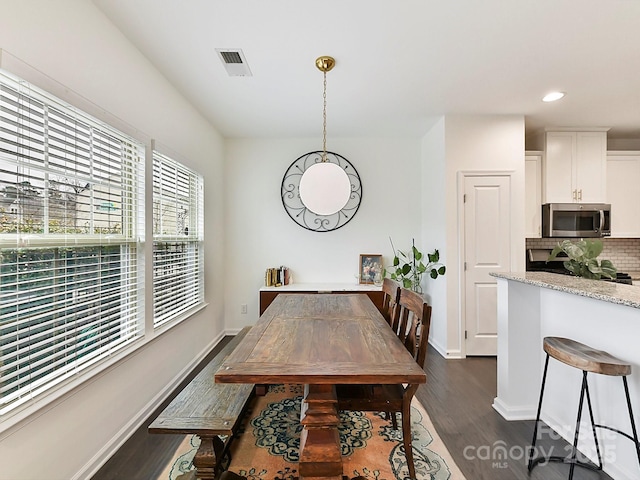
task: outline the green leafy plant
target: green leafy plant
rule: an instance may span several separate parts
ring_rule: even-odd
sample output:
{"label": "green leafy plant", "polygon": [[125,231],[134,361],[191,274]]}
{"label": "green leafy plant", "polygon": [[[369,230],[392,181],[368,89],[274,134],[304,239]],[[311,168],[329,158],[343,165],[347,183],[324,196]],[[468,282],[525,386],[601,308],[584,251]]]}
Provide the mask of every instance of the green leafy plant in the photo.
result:
{"label": "green leafy plant", "polygon": [[402,284],[404,288],[409,288],[420,293],[422,275],[428,272],[430,277],[434,279],[446,273],[446,267],[439,262],[439,252],[436,248],[432,253],[428,253],[426,256],[415,247],[415,241],[412,239],[412,246],[411,250],[405,252],[396,250],[390,237],[391,246],[394,252],[393,265],[388,272],[385,268],[385,276],[388,274],[391,279],[397,281]]}
{"label": "green leafy plant", "polygon": [[601,253],[603,249],[602,241],[586,239],[574,242],[567,240],[558,243],[551,253],[548,261],[555,259],[560,252],[564,252],[569,259],[563,263],[564,267],[575,275],[578,276],[591,279],[601,279],[603,276],[609,278],[616,278],[617,269],[610,260],[604,259],[598,262],[597,258]]}

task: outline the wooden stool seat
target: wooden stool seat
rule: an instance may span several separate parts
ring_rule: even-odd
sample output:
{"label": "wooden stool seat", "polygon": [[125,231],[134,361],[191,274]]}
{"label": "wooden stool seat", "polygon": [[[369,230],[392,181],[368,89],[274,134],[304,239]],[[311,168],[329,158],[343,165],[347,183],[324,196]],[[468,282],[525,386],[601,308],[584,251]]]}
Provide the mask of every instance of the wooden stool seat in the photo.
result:
{"label": "wooden stool seat", "polygon": [[625,376],[631,374],[631,365],[617,358],[605,351],[598,350],[576,341],[570,339],[559,337],[545,337],[543,343],[544,351],[552,357],[561,362],[581,370],[604,375],[615,376]]}

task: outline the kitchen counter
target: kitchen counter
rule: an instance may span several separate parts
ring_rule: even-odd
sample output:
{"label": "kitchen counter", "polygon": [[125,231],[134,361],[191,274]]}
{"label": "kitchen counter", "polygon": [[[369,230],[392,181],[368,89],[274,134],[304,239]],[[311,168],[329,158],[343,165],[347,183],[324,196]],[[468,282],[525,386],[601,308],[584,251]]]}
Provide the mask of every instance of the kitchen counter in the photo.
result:
{"label": "kitchen counter", "polygon": [[[497,280],[497,395],[493,403],[495,410],[507,420],[535,419],[544,363],[543,338],[549,336],[567,337],[600,350],[605,350],[633,366],[629,379],[630,396],[637,419],[640,415],[640,349],[637,344],[640,337],[640,288],[636,286],[541,272],[492,273]],[[581,371],[551,359],[541,415],[543,421],[572,444],[582,377]],[[630,429],[623,386],[619,377],[589,374],[589,383],[596,422],[626,431]],[[638,478],[638,460],[631,441],[621,436],[608,432],[600,437],[603,456],[615,455],[615,462],[605,462],[605,472],[617,480]],[[580,450],[592,458],[595,446],[590,436],[586,434],[580,438]]]}
{"label": "kitchen counter", "polygon": [[608,302],[620,304],[635,308],[640,308],[640,287],[600,280],[586,279],[579,277],[542,272],[502,272],[490,274],[496,277],[560,291],[573,294],[592,298]]}

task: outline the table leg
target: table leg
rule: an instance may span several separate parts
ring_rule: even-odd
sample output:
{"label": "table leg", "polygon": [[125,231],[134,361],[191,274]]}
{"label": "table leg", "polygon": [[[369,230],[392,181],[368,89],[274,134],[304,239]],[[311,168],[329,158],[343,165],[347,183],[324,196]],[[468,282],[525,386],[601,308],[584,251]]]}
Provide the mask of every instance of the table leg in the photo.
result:
{"label": "table leg", "polygon": [[255,387],[255,395],[258,396],[265,396],[268,390],[268,385],[264,384],[256,384]]}
{"label": "table leg", "polygon": [[304,398],[301,409],[301,423],[303,427],[300,440],[300,451],[299,470],[301,478],[318,478],[342,480],[342,460],[338,429],[339,419],[337,408],[337,399],[334,385],[306,385]]}
{"label": "table leg", "polygon": [[220,458],[224,449],[224,444],[218,436],[199,435],[201,442],[193,460],[193,464],[196,468],[196,477],[200,480],[211,480],[215,479],[216,475],[217,466],[221,458]]}

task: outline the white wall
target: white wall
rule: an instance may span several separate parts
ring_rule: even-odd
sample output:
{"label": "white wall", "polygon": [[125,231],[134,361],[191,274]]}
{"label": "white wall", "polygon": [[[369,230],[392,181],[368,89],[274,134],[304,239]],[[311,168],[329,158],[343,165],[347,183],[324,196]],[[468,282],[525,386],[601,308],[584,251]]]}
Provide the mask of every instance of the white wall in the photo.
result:
{"label": "white wall", "polygon": [[[420,144],[418,139],[396,138],[328,138],[328,149],[345,157],[354,165],[362,180],[363,196],[361,205],[353,220],[336,231],[319,233],[307,230],[294,223],[284,209],[280,195],[282,178],[291,163],[301,155],[321,148],[321,138],[281,140],[237,139],[227,141],[225,178],[227,183],[225,204],[226,244],[226,263],[224,271],[216,272],[225,279],[225,318],[229,329],[255,323],[259,313],[259,288],[264,285],[265,268],[286,265],[291,269],[295,283],[323,282],[355,283],[360,253],[383,254],[387,265],[393,256],[388,236],[392,238],[397,249],[408,248],[414,236],[418,242],[421,234],[420,201]],[[241,304],[248,304],[248,315],[240,315]]]}
{"label": "white wall", "polygon": [[[457,177],[460,171],[512,171],[511,198],[512,215],[511,226],[512,270],[524,270],[524,218],[519,212],[524,212],[524,116],[447,116],[437,122],[423,138],[422,146],[423,180],[423,245],[425,249],[441,245],[440,250],[447,267],[446,277],[432,282],[427,281],[427,291],[433,298],[432,343],[446,358],[464,355],[461,332],[464,322],[460,312],[461,292],[460,284],[461,280],[460,270],[462,262],[460,251],[459,233]],[[443,286],[440,280],[446,280],[446,307],[442,307],[436,303],[442,301]],[[431,219],[435,219],[433,228],[429,227]],[[446,240],[443,245],[443,229]],[[436,178],[430,178],[430,171]],[[438,176],[442,182],[438,186]]]}
{"label": "white wall", "polygon": [[456,187],[444,181],[446,173],[445,128],[445,120],[443,116],[429,131],[422,139],[421,159],[422,167],[422,237],[421,252],[430,252],[438,248],[440,255],[440,260],[448,269],[444,277],[440,277],[435,280],[428,278],[423,279],[423,290],[432,308],[432,312],[430,332],[430,343],[440,352],[444,354],[447,350],[447,331],[448,327],[447,302],[448,279],[451,269],[448,258],[456,255],[455,251],[451,252],[447,250],[446,228],[447,222],[447,210],[444,204],[444,200],[447,196],[447,190]]}
{"label": "white wall", "polygon": [[168,386],[183,374],[224,333],[222,278],[216,273],[223,270],[223,144],[221,137],[176,91],[90,2],[84,0],[30,1],[3,1],[0,7],[0,47],[69,89],[69,97],[82,96],[141,132],[142,136],[155,138],[205,177],[206,227],[205,259],[207,308],[156,339],[106,371],[20,421],[14,418],[0,422],[0,478],[15,480],[39,479],[64,480],[87,477],[151,411]]}

